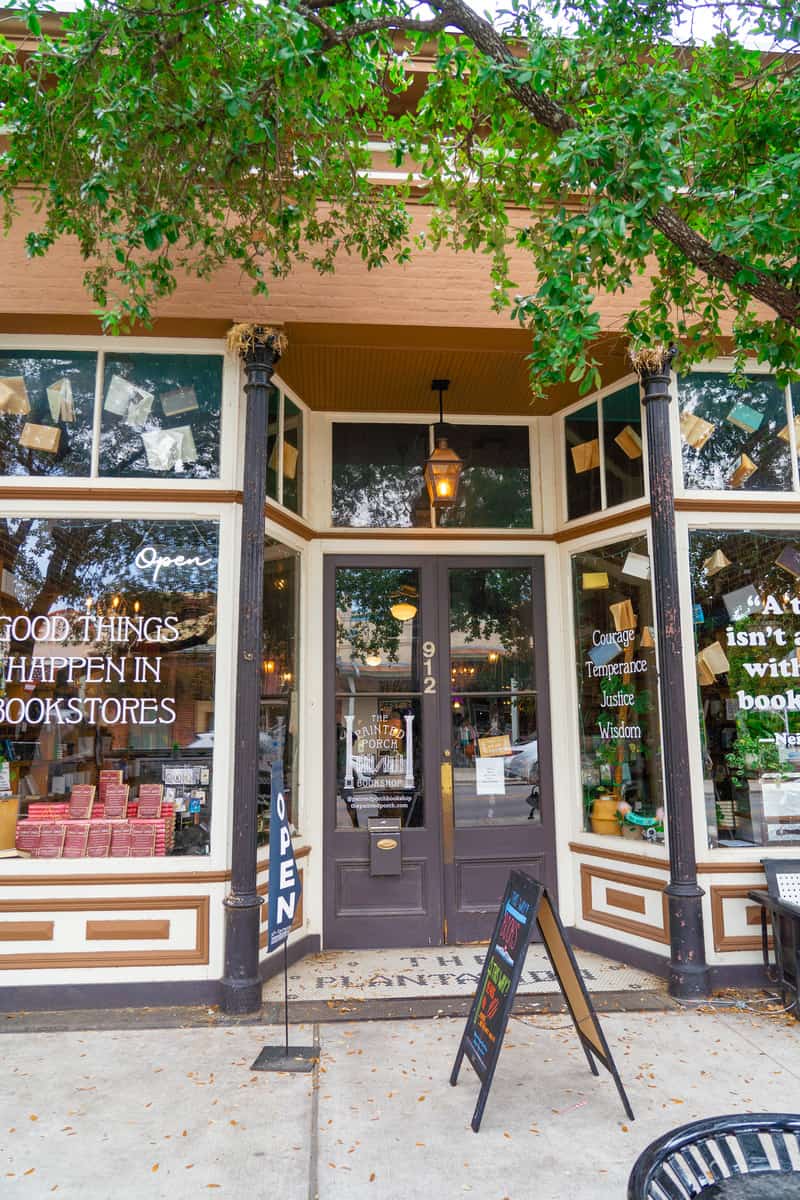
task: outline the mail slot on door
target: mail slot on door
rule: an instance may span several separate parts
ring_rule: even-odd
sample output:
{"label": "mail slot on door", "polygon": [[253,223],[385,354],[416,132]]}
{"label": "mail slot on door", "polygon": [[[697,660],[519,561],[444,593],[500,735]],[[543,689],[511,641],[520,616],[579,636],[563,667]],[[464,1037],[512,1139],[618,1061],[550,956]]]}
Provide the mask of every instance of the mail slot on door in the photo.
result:
{"label": "mail slot on door", "polygon": [[401,823],[399,819],[377,818],[368,818],[368,828],[370,847],[370,876],[402,874],[402,866]]}

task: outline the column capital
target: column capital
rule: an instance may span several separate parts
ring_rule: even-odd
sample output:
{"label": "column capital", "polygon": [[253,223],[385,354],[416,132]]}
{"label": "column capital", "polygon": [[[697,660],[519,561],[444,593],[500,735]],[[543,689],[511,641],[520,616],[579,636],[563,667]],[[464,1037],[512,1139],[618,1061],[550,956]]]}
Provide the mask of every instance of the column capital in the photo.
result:
{"label": "column capital", "polygon": [[233,325],[227,335],[228,348],[239,355],[247,368],[263,366],[274,367],[286,349],[288,341],[285,333],[280,327],[253,322],[240,322]]}
{"label": "column capital", "polygon": [[646,347],[637,351],[632,350],[629,356],[634,369],[638,375],[643,389],[643,403],[658,399],[670,399],[669,385],[672,363],[678,352],[677,346],[672,344],[667,346]]}

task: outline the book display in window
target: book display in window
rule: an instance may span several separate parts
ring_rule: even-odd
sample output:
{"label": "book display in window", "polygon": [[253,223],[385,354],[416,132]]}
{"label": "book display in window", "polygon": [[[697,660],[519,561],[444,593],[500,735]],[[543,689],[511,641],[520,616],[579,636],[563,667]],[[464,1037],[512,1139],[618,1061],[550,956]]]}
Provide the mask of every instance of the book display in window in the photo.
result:
{"label": "book display in window", "polygon": [[90,472],[97,355],[87,352],[0,350],[0,475],[87,476]]}
{"label": "book display in window", "polygon": [[74,400],[70,378],[62,377],[46,387],[48,404],[52,421],[56,424],[62,421],[66,423],[75,423],[75,413]]}
{"label": "book display in window", "polygon": [[800,578],[800,553],[796,546],[789,544],[783,548],[780,554],[775,561],[776,565],[780,567],[795,578]]}
{"label": "book display in window", "polygon": [[69,802],[69,818],[75,820],[88,820],[91,816],[94,801],[95,785],[84,784],[72,786]]}
{"label": "book display in window", "polygon": [[682,436],[688,445],[697,450],[702,449],[715,431],[716,425],[690,412],[682,412],[680,419],[680,427]]}
{"label": "book display in window", "polygon": [[731,476],[729,482],[731,488],[740,488],[758,469],[757,464],[752,461],[747,454],[742,453],[740,457],[738,465]]}
{"label": "book display in window", "polygon": [[0,381],[0,412],[15,415],[29,415],[31,408],[24,377],[2,377]]}
{"label": "book display in window", "polygon": [[642,442],[639,433],[632,426],[628,425],[614,438],[615,442],[629,459],[636,459],[642,457]]}
{"label": "book display in window", "polygon": [[717,549],[703,561],[703,566],[709,579],[727,567],[732,564],[721,549]]}
{"label": "book display in window", "polygon": [[60,445],[61,429],[57,426],[46,426],[28,422],[24,425],[19,437],[19,445],[24,448],[49,454],[57,454]]}
{"label": "book display in window", "polygon": [[757,432],[761,426],[765,416],[743,402],[739,403],[728,412],[725,419],[731,424],[749,434]]}
{"label": "book display in window", "polygon": [[600,463],[599,448],[599,439],[595,438],[589,441],[571,447],[571,453],[574,469],[577,474],[581,474],[599,467]]}
{"label": "book display in window", "polygon": [[194,478],[213,478],[219,476],[222,370],[222,356],[144,354],[133,353],[129,355],[107,355],[100,452],[100,471],[102,475],[125,476],[143,474],[161,476],[185,475]]}

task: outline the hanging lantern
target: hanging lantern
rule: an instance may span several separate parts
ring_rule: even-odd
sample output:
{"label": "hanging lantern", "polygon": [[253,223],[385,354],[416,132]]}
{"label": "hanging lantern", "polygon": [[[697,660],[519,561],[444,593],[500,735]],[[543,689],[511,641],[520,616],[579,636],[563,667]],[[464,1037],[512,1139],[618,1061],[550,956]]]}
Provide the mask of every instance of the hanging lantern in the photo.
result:
{"label": "hanging lantern", "polygon": [[436,448],[425,463],[424,476],[431,504],[438,510],[451,507],[456,503],[460,477],[463,469],[463,462],[454,450],[450,448],[445,437],[437,438]]}
{"label": "hanging lantern", "polygon": [[449,447],[447,439],[444,435],[443,394],[449,387],[449,379],[433,379],[431,389],[439,392],[439,423],[436,436],[436,447],[425,463],[424,478],[431,504],[437,512],[452,507],[456,502],[460,477],[463,469],[463,462],[455,451]]}

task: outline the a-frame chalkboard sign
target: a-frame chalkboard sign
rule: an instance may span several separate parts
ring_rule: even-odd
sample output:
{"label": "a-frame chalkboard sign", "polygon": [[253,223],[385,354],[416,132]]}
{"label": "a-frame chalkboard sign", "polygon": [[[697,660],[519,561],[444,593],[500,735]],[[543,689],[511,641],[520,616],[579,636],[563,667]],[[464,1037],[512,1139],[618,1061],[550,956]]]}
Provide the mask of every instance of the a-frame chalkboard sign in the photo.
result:
{"label": "a-frame chalkboard sign", "polygon": [[612,1075],[627,1115],[633,1121],[633,1113],[560,919],[545,887],[524,873],[511,871],[484,963],[476,993],[451,1073],[450,1082],[455,1087],[464,1055],[469,1060],[482,1084],[471,1124],[473,1131],[478,1132],[535,922],[538,928],[592,1072],[598,1075],[597,1059]]}

